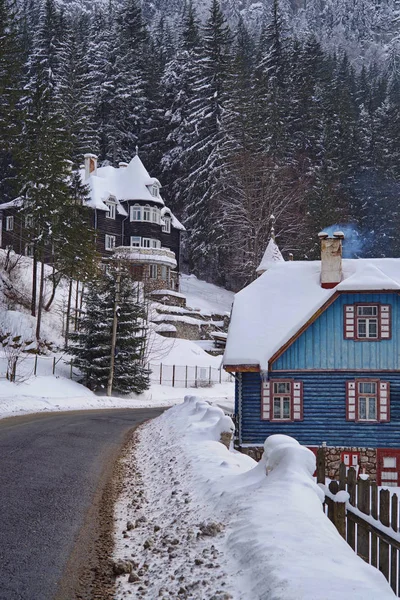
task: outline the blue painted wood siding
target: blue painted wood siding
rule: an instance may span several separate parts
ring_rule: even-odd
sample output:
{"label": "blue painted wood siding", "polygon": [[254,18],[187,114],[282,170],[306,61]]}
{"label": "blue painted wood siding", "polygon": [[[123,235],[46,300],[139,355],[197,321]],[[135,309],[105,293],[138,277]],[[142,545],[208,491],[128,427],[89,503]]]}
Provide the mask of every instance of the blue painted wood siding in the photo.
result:
{"label": "blue painted wood siding", "polygon": [[269,435],[278,433],[292,436],[305,445],[319,445],[325,441],[329,446],[396,448],[400,448],[400,373],[389,373],[371,372],[363,376],[390,381],[390,391],[391,421],[387,423],[358,423],[346,421],[346,398],[345,381],[360,378],[360,373],[354,372],[346,373],[342,372],[334,373],[319,372],[303,373],[289,372],[271,374],[271,379],[288,378],[304,382],[304,420],[292,423],[273,423],[261,420],[260,414],[261,398],[261,379],[258,373],[242,373],[241,443],[262,445]]}
{"label": "blue painted wood siding", "polygon": [[[393,370],[400,369],[400,296],[395,293],[379,293],[375,294],[342,294],[271,366],[272,370],[318,369],[360,369]],[[345,340],[343,332],[343,305],[357,302],[376,302],[392,305],[392,339],[373,342],[359,342],[352,340]]]}

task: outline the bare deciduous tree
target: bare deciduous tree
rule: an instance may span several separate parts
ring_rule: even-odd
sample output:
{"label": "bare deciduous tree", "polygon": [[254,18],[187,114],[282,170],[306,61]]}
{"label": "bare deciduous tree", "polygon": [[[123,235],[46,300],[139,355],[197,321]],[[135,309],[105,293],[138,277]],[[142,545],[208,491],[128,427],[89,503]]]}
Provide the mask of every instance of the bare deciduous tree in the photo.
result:
{"label": "bare deciduous tree", "polygon": [[301,185],[295,180],[289,167],[279,167],[266,156],[243,152],[232,157],[230,161],[225,182],[223,195],[219,203],[224,233],[223,247],[225,252],[226,270],[230,278],[227,283],[239,289],[256,278],[256,271],[267,245],[271,231],[271,214],[276,218],[276,236],[282,252],[293,250],[304,220],[301,209],[304,192]]}

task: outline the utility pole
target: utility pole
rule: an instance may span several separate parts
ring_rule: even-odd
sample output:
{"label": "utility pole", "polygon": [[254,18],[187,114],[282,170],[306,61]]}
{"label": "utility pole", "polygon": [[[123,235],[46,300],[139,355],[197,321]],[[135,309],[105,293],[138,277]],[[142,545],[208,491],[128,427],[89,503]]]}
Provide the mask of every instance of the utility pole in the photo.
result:
{"label": "utility pole", "polygon": [[114,373],[115,354],[116,348],[117,329],[118,317],[118,312],[120,300],[121,267],[120,260],[117,263],[116,288],[114,307],[113,325],[112,332],[111,349],[110,364],[110,368],[107,389],[107,396],[111,396],[113,383]]}

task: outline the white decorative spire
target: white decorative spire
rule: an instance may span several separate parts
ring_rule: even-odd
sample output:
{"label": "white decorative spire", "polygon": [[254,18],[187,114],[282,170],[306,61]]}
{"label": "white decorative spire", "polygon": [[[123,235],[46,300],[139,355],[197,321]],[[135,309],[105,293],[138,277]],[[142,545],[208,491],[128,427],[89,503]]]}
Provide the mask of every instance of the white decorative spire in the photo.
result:
{"label": "white decorative spire", "polygon": [[284,262],[284,259],[275,240],[275,230],[274,226],[275,222],[275,218],[274,215],[271,215],[271,222],[270,239],[260,264],[256,270],[257,275],[260,276],[272,266],[277,263]]}

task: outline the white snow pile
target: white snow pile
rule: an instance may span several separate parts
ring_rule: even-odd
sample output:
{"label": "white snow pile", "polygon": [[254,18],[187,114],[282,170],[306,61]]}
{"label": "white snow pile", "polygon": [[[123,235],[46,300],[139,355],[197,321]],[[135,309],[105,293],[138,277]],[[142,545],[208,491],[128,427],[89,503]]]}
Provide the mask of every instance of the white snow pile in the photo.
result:
{"label": "white snow pile", "polygon": [[131,454],[124,459],[129,476],[117,507],[116,543],[115,558],[125,561],[131,573],[118,577],[116,598],[139,597],[147,599],[236,600],[383,600],[396,597],[381,573],[360,559],[340,536],[322,511],[323,491],[314,483],[315,456],[289,436],[275,435],[267,438],[263,459],[258,464],[247,456],[229,450],[218,441],[222,432],[232,430],[233,423],[221,410],[198,398],[187,396],[183,404],[174,407],[155,420],[139,428]]}

